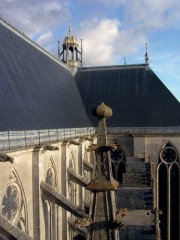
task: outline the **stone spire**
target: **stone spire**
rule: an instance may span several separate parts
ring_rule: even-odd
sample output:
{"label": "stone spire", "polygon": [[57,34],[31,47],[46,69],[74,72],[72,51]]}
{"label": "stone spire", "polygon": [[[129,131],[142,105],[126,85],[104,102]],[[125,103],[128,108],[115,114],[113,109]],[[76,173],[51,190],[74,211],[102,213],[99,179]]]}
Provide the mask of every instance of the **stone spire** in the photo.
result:
{"label": "stone spire", "polygon": [[106,123],[106,118],[111,117],[113,111],[102,102],[101,105],[97,107],[96,111],[96,115],[99,119],[99,125],[97,139],[97,147],[94,148],[96,157],[94,164],[92,181],[89,184],[86,189],[91,190],[91,199],[90,206],[89,219],[91,219],[92,223],[89,227],[87,240],[101,240],[99,239],[107,240],[119,240],[119,233],[117,229],[119,227],[116,213],[117,213],[116,205],[115,200],[115,196],[114,192],[118,186],[118,182],[113,179],[112,172],[111,163],[109,155],[109,151],[116,146],[110,146],[107,144]]}

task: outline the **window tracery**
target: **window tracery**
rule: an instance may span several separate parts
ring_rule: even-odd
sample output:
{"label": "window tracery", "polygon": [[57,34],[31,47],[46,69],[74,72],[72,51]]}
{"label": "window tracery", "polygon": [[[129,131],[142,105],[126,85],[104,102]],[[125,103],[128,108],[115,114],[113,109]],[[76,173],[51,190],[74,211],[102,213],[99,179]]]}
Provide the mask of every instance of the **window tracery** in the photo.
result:
{"label": "window tracery", "polygon": [[7,183],[7,188],[2,200],[2,215],[15,226],[19,227],[19,228],[25,232],[27,232],[28,225],[27,222],[27,209],[25,197],[22,185],[15,169],[14,168],[10,176],[8,184]]}
{"label": "window tracery", "polygon": [[157,197],[156,201],[158,210],[162,210],[163,214],[160,217],[160,221],[161,235],[162,239],[169,239],[167,240],[173,239],[180,234],[179,229],[180,217],[178,213],[180,209],[180,195],[179,191],[180,185],[180,170],[179,157],[178,152],[172,144],[168,142],[161,149],[159,153],[158,159],[157,170]]}

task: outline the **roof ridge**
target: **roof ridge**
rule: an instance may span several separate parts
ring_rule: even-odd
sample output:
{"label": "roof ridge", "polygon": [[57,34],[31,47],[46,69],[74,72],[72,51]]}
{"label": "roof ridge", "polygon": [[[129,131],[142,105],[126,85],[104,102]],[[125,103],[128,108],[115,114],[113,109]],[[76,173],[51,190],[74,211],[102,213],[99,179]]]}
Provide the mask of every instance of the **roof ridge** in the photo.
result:
{"label": "roof ridge", "polygon": [[84,67],[77,69],[81,71],[92,70],[98,70],[107,69],[105,70],[114,69],[119,69],[134,68],[146,68],[150,66],[146,64],[127,64],[125,65],[114,65],[104,66],[100,66]]}
{"label": "roof ridge", "polygon": [[0,16],[0,23],[1,23],[11,31],[12,31],[17,35],[27,42],[29,43],[34,47],[39,50],[46,55],[56,62],[61,65],[65,68],[69,70],[70,70],[67,65],[65,65],[62,61],[61,63],[58,59],[45,49],[35,42],[30,38],[23,32],[22,32],[13,26],[8,22]]}

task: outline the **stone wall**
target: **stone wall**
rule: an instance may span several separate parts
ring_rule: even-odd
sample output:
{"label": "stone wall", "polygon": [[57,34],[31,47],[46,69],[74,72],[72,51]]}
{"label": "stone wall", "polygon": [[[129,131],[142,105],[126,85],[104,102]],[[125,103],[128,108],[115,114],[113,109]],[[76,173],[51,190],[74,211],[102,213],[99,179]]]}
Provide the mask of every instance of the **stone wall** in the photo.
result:
{"label": "stone wall", "polygon": [[[47,182],[56,190],[74,203],[87,211],[90,199],[90,193],[76,182],[70,176],[67,170],[68,167],[88,181],[91,179],[94,156],[94,152],[86,152],[89,146],[96,143],[96,138],[79,138],[67,141],[56,142],[49,144],[39,145],[26,148],[11,150],[1,153],[7,155],[13,158],[14,162],[0,162],[1,173],[0,176],[0,212],[5,217],[15,226],[20,228],[36,240],[49,240],[51,234],[51,239],[55,240],[60,239],[72,240],[77,233],[74,232],[72,223],[76,218],[64,209],[48,201],[42,194],[40,186],[41,181]],[[154,178],[156,175],[157,161],[161,148],[169,141],[179,153],[180,149],[180,140],[179,135],[165,134],[159,135],[140,135],[116,134],[108,136],[108,141],[110,145],[116,143],[121,146],[126,155],[127,159],[141,159],[148,163],[152,162],[152,167]],[[134,192],[129,185],[130,190],[122,191],[117,192],[117,204],[118,208],[127,208],[126,203],[131,204],[131,215],[133,214],[130,226],[128,223],[128,216],[125,221],[127,225],[126,229],[130,232],[132,231],[133,219],[136,219],[137,209],[143,210],[141,216],[142,221],[146,222],[151,215],[146,213],[155,207],[156,189],[153,189],[153,197],[146,210],[143,194],[140,190]],[[140,205],[133,207],[134,202],[132,198],[135,193]],[[129,194],[132,197],[128,200]],[[124,232],[122,235],[127,236]]]}
{"label": "stone wall", "polygon": [[83,208],[84,208],[83,197],[85,194],[81,186],[70,181],[67,171],[67,167],[72,168],[77,173],[83,176],[86,171],[86,178],[90,178],[90,174],[87,168],[83,166],[83,160],[93,163],[93,154],[87,152],[87,148],[97,140],[95,138],[87,139],[73,139],[73,141],[59,142],[48,145],[54,148],[47,150],[45,146],[47,144],[40,146],[39,145],[23,149],[16,149],[12,151],[7,151],[5,154],[13,158],[15,162],[0,162],[1,171],[0,178],[0,191],[1,213],[14,225],[20,226],[25,231],[36,240],[48,240],[51,233],[51,237],[53,240],[60,239],[69,239],[68,234],[70,230],[67,223],[68,217],[74,218],[71,214],[61,208],[56,206],[44,199],[41,193],[40,185],[41,181],[45,181],[55,189],[76,204]]}

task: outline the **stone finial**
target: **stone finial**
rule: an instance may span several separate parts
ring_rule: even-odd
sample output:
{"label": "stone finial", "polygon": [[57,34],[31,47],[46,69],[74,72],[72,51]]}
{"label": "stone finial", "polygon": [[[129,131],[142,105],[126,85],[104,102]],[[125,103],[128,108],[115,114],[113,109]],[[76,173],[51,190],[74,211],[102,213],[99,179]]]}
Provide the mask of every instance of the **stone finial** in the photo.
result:
{"label": "stone finial", "polygon": [[96,109],[96,113],[97,117],[102,118],[108,118],[112,116],[112,109],[104,104],[104,102],[102,102]]}

